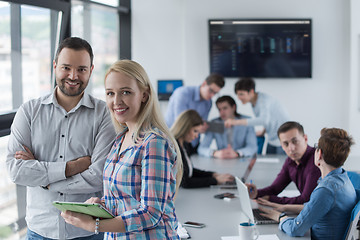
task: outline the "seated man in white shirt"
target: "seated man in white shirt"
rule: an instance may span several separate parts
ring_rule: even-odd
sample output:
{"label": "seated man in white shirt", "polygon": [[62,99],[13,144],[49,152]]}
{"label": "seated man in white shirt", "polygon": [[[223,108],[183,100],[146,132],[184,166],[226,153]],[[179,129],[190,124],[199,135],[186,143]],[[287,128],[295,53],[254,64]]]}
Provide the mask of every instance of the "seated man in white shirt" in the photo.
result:
{"label": "seated man in white shirt", "polygon": [[[257,152],[257,141],[254,129],[252,126],[243,126],[239,125],[237,126],[233,126],[229,128],[225,128],[224,133],[217,133],[208,131],[205,136],[199,147],[198,152],[201,156],[214,157],[224,159],[228,159],[247,156],[251,156]],[[220,117],[211,121],[224,123],[228,119],[240,119],[245,118],[236,112],[237,107],[235,101],[232,97],[228,96],[223,96],[217,99],[216,104],[220,114]],[[210,146],[213,139],[216,139],[217,149],[212,149]]]}

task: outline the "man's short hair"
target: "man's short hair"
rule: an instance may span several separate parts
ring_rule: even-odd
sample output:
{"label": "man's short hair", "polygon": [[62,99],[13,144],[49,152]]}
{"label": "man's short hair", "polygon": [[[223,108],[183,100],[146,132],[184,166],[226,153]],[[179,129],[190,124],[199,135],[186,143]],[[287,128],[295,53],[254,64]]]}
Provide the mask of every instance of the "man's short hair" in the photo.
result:
{"label": "man's short hair", "polygon": [[321,131],[321,135],[318,142],[318,147],[322,152],[324,161],[328,164],[332,166],[337,168],[343,165],[348,156],[350,152],[350,147],[354,144],[353,139],[345,130],[336,128],[323,128]]}
{"label": "man's short hair", "polygon": [[216,105],[220,104],[218,103],[227,102],[231,107],[235,106],[235,113],[234,111],[235,116],[239,116],[240,115],[236,112],[237,106],[237,105],[235,101],[231,96],[226,95],[219,97],[216,101]]}
{"label": "man's short hair", "polygon": [[65,48],[73,49],[74,50],[78,51],[82,50],[86,50],[89,54],[91,62],[91,67],[93,64],[93,57],[94,59],[92,48],[90,44],[85,40],[77,37],[71,37],[64,39],[60,44],[56,52],[55,58],[55,62],[57,63],[60,52]]}
{"label": "man's short hair", "polygon": [[255,81],[251,78],[242,78],[236,82],[235,87],[235,93],[236,95],[237,91],[245,91],[250,92],[252,90],[256,91],[255,90]]}
{"label": "man's short hair", "polygon": [[301,135],[304,135],[304,130],[303,126],[299,123],[294,121],[290,121],[283,123],[278,129],[277,134],[278,136],[278,138],[281,133],[289,132],[288,131],[293,129],[297,129]]}
{"label": "man's short hair", "polygon": [[208,85],[209,85],[213,83],[217,85],[218,87],[223,88],[225,84],[224,77],[222,75],[215,73],[213,73],[209,75],[205,80]]}

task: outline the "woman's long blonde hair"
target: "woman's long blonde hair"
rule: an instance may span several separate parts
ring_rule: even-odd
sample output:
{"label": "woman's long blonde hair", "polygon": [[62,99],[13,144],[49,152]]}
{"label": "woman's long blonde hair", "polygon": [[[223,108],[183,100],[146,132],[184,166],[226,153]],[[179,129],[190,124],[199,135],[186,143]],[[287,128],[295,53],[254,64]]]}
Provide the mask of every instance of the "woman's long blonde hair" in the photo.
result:
{"label": "woman's long blonde hair", "polygon": [[183,112],[177,117],[174,123],[171,128],[171,131],[175,138],[175,139],[179,140],[180,138],[184,138],[187,133],[194,127],[203,124],[203,120],[197,111],[191,109]]}
{"label": "woman's long blonde hair", "polygon": [[[158,129],[165,135],[163,137],[170,140],[176,151],[177,157],[176,166],[177,164],[176,187],[179,188],[183,173],[182,166],[182,160],[180,151],[176,141],[172,135],[163,118],[156,95],[147,74],[142,66],[137,62],[130,60],[118,60],[110,66],[105,75],[105,82],[108,75],[112,72],[117,72],[122,73],[131,78],[135,79],[140,90],[148,93],[148,100],[141,106],[134,132],[132,138],[135,145],[142,140],[141,133],[145,134],[144,139],[148,134],[153,133],[159,135],[160,133],[154,129]],[[123,131],[127,126],[119,123],[115,118],[111,111],[111,116],[113,124],[117,133]]]}

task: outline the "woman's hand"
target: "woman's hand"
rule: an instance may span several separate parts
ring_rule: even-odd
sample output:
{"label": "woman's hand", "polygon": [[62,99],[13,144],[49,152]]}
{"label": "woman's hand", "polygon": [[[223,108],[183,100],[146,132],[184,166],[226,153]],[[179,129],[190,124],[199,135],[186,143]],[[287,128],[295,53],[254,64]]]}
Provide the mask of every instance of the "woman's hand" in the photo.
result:
{"label": "woman's hand", "polygon": [[62,212],[61,215],[64,219],[66,223],[70,224],[88,231],[90,232],[94,232],[95,230],[95,221],[92,216],[80,213],[78,213],[70,211],[64,211],[66,212]]}
{"label": "woman's hand", "polygon": [[258,204],[271,207],[275,210],[280,212],[284,212],[287,211],[286,205],[282,204],[274,203],[267,200],[263,198],[259,198],[256,200]]}
{"label": "woman's hand", "polygon": [[278,211],[273,209],[267,208],[259,208],[262,213],[260,213],[261,215],[269,218],[274,220],[278,222],[279,220],[279,215],[280,217],[281,212]]}
{"label": "woman's hand", "polygon": [[251,183],[246,183],[245,185],[247,186],[248,190],[249,196],[251,199],[255,199],[257,197],[258,193],[258,191],[256,185]]}
{"label": "woman's hand", "polygon": [[227,183],[225,182],[233,182],[235,179],[233,175],[229,174],[224,174],[214,173],[213,176],[216,180],[218,185],[225,184]]}
{"label": "woman's hand", "polygon": [[98,203],[102,205],[103,206],[105,206],[104,202],[102,202],[100,198],[96,197],[92,197],[90,198],[84,202],[87,203]]}

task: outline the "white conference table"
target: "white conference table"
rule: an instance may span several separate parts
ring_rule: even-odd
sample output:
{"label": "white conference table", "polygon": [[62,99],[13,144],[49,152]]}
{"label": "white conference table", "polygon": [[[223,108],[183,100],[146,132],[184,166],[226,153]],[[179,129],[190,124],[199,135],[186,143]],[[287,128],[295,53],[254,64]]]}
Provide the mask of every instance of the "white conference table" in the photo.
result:
{"label": "white conference table", "polygon": [[[213,239],[220,239],[224,236],[234,236],[238,235],[238,224],[245,219],[241,212],[239,199],[235,198],[230,201],[226,201],[214,198],[214,195],[226,192],[230,192],[237,195],[237,190],[227,189],[222,189],[216,186],[208,188],[186,189],[180,188],[175,203],[177,216],[180,222],[193,221],[207,224],[205,228],[197,228],[185,227],[193,240]],[[272,183],[283,164],[286,156],[269,156],[264,157],[259,156],[257,161],[253,168],[248,180],[252,179],[253,183],[259,188],[267,186]],[[210,158],[206,158],[198,156],[192,156],[194,167],[201,169],[215,171],[221,173],[229,173],[241,178],[249,163],[249,159],[241,159],[223,160]],[[292,238],[278,229],[278,224],[257,225],[260,235],[276,234],[280,240],[294,239],[310,239],[310,231],[303,237]],[[293,190],[297,188],[292,183],[287,189]],[[273,161],[278,158],[278,162]]]}

